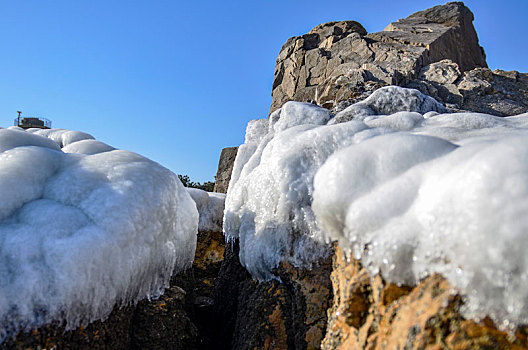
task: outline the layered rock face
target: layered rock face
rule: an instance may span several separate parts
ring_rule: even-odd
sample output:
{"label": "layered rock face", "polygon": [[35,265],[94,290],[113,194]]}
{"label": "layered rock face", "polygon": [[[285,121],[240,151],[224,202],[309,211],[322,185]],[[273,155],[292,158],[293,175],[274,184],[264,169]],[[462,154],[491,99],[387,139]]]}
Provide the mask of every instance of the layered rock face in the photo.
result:
{"label": "layered rock face", "polygon": [[445,103],[454,110],[469,110],[502,116],[516,114],[528,110],[528,94],[525,90],[527,75],[514,72],[490,71],[487,67],[484,51],[479,45],[477,35],[472,24],[473,18],[471,11],[460,2],[453,2],[413,14],[405,19],[389,24],[384,31],[370,34],[358,23],[353,21],[331,22],[317,26],[307,34],[289,39],[283,46],[277,59],[272,94],[271,113],[289,100],[305,102],[313,101],[322,106],[337,111],[368,96],[371,92],[384,85],[396,85],[417,88]]}

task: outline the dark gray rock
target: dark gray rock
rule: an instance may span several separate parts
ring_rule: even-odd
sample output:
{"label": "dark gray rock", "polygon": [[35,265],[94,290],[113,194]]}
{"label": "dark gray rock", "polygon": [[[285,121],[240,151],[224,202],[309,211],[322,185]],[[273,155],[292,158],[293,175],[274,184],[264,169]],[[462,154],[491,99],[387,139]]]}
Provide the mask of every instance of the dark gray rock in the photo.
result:
{"label": "dark gray rock", "polygon": [[221,155],[219,161],[217,173],[215,180],[214,192],[227,193],[227,191],[233,168],[234,163],[238,149],[238,147],[231,147],[222,149]]}

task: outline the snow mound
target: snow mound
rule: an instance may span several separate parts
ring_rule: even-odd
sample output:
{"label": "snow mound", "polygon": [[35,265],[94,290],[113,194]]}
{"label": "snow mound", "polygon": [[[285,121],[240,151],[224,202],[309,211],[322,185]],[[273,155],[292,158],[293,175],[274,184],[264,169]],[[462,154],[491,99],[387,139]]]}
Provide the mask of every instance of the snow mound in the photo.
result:
{"label": "snow mound", "polygon": [[[368,107],[379,113],[339,123],[304,116],[304,104],[299,104],[286,124],[292,126],[286,129],[273,127],[281,122],[284,110],[275,111],[268,120],[258,121],[260,132],[254,134],[239,148],[226,200],[224,230],[229,239],[240,239],[240,261],[258,279],[274,278],[273,271],[283,260],[298,266],[314,263],[328,252],[325,243],[335,241],[367,267],[372,274],[380,273],[389,281],[401,284],[412,284],[431,273],[442,273],[467,299],[465,316],[478,319],[488,316],[504,328],[528,323],[528,260],[525,253],[528,249],[528,221],[523,214],[528,210],[528,114],[504,118],[476,113],[439,114],[443,109],[425,98],[419,103],[405,101],[399,87],[379,92],[385,101]],[[414,111],[401,111],[402,106],[413,106]],[[375,99],[374,93],[365,103]]]}
{"label": "snow mound", "polygon": [[92,135],[82,132],[63,129],[49,129],[29,128],[28,132],[38,135],[46,137],[56,142],[61,148],[75,142],[88,139],[95,139]]}
{"label": "snow mound", "polygon": [[88,155],[91,155],[99,153],[108,152],[116,149],[102,142],[96,140],[90,139],[84,139],[67,145],[62,148],[62,151],[68,153],[76,153]]}
{"label": "snow mound", "polygon": [[313,209],[327,241],[337,240],[368,268],[372,274],[380,273],[390,281],[402,284],[413,284],[431,273],[441,273],[467,297],[465,316],[479,320],[488,315],[499,325],[505,328],[528,323],[528,259],[526,259],[528,223],[523,214],[528,210],[528,115],[504,118],[472,113],[438,115],[427,119],[409,133],[394,133],[373,138],[336,152],[317,172],[314,183]]}
{"label": "snow mound", "polygon": [[196,205],[199,215],[199,221],[198,232],[222,232],[223,215],[224,211],[225,201],[226,194],[220,193],[208,192],[195,188],[186,188],[186,189],[194,201]]}
{"label": "snow mound", "polygon": [[[198,220],[196,206],[175,174],[158,164],[132,152],[116,150],[96,141],[88,134],[64,130],[32,130],[28,132],[14,129],[1,129],[0,134],[0,285],[0,342],[11,334],[34,328],[53,321],[65,322],[70,329],[80,324],[106,318],[114,306],[160,295],[167,286],[172,273],[190,266],[194,257]],[[67,149],[77,153],[66,153]]]}

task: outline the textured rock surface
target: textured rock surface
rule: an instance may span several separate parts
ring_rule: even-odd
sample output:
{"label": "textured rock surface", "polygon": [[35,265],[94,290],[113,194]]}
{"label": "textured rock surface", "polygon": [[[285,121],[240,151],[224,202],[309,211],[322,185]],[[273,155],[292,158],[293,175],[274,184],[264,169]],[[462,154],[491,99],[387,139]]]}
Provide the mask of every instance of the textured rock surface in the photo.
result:
{"label": "textured rock surface", "polygon": [[478,67],[487,67],[483,50],[478,44],[478,39],[472,23],[474,14],[459,1],[416,13],[405,19],[392,23],[382,32],[367,34],[366,30],[358,23],[353,21],[333,22],[320,25],[305,35],[291,38],[284,44],[278,56],[272,92],[271,113],[288,100],[305,101],[314,101],[327,108],[335,108],[340,101],[355,100],[366,90],[371,92],[381,85],[404,85],[417,78],[422,68],[431,63],[447,59],[454,61],[463,72]]}
{"label": "textured rock surface", "polygon": [[224,259],[219,272],[214,292],[215,299],[214,310],[214,316],[217,327],[213,330],[216,341],[215,348],[220,349],[231,349],[234,331],[237,321],[238,305],[238,301],[242,285],[251,279],[251,277],[245,268],[240,264],[239,257],[239,247],[238,240],[234,240],[227,243],[224,253]]}
{"label": "textured rock surface", "polygon": [[233,168],[234,161],[237,153],[238,147],[229,147],[223,149],[220,157],[215,181],[214,192],[227,193],[227,191]]}
{"label": "textured rock surface", "polygon": [[[230,297],[237,296],[237,305],[231,307],[230,319],[226,318],[226,322],[232,321],[231,332],[233,336],[230,347],[226,343],[224,348],[243,349],[318,349],[326,331],[327,318],[326,311],[330,306],[332,290],[329,277],[331,269],[330,261],[324,261],[312,270],[298,269],[284,263],[276,270],[283,283],[276,281],[258,282],[246,274],[237,274],[246,278],[234,281],[235,276],[230,273],[228,286],[231,286]],[[232,261],[230,269],[236,268],[236,261]],[[232,290],[235,285],[237,290]],[[232,258],[238,259],[238,255]]]}
{"label": "textured rock surface", "polygon": [[188,288],[189,272],[185,272],[178,276],[174,277],[171,282],[171,286],[159,299],[150,301],[144,300],[137,305],[114,309],[107,320],[94,322],[86,326],[69,331],[64,331],[64,326],[58,325],[49,325],[27,333],[21,333],[2,344],[2,348],[9,349],[142,349],[196,349],[198,340],[197,329],[191,321],[189,316],[188,301],[188,293],[178,285]]}
{"label": "textured rock surface", "polygon": [[457,64],[449,60],[445,60],[426,66],[421,71],[418,78],[405,86],[418,89],[423,93],[434,97],[448,106],[453,110],[465,110],[501,116],[517,115],[528,111],[528,74],[514,71],[491,70],[487,68],[478,68],[461,73]]}
{"label": "textured rock surface", "polygon": [[209,349],[217,342],[216,337],[213,331],[219,327],[215,319],[214,313],[215,297],[214,292],[215,286],[224,257],[225,247],[225,240],[222,232],[199,232],[195,257],[193,265],[194,278],[193,301],[193,311],[194,316],[193,320],[198,329],[199,341],[199,348],[204,349]]}
{"label": "textured rock surface", "polygon": [[438,275],[430,276],[414,287],[398,286],[385,282],[378,276],[371,278],[359,262],[346,260],[343,256],[342,251],[338,248],[334,257],[332,277],[334,292],[334,304],[328,312],[329,318],[328,331],[322,345],[322,349],[508,349],[527,349],[528,345],[525,328],[518,329],[516,333],[511,335],[497,329],[488,319],[478,322],[464,319],[459,313],[464,301],[452,289],[446,280]]}

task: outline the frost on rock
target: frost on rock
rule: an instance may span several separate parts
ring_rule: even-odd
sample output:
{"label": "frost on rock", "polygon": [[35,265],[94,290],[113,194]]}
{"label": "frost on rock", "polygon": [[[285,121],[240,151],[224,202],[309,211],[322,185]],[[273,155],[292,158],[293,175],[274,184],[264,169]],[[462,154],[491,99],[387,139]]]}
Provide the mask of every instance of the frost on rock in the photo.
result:
{"label": "frost on rock", "polygon": [[251,122],[245,143],[239,148],[226,200],[224,230],[229,239],[240,238],[240,261],[256,277],[262,279],[274,278],[273,271],[283,260],[298,266],[313,263],[328,251],[324,244],[336,240],[374,274],[380,273],[389,281],[402,284],[412,284],[431,273],[441,273],[467,298],[465,316],[478,319],[488,316],[504,328],[528,323],[528,238],[528,221],[525,214],[528,209],[528,114],[504,118],[475,113],[444,114],[445,108],[414,90],[392,87],[372,95],[362,103],[373,111],[362,116],[354,115],[351,120],[338,123],[312,117],[314,106],[289,101],[296,108],[278,109],[266,120]]}
{"label": "frost on rock", "polygon": [[256,277],[263,279],[274,278],[272,271],[284,258],[297,265],[308,264],[327,254],[326,247],[319,245],[315,240],[318,231],[311,208],[312,179],[315,172],[335,149],[351,144],[352,140],[346,137],[366,127],[362,122],[354,122],[341,126],[321,126],[331,118],[331,114],[326,110],[311,104],[293,102],[289,102],[275,112],[270,119],[253,121],[248,124],[245,143],[238,150],[228,191],[224,221],[224,229],[229,239],[240,238],[240,262]]}
{"label": "frost on rock", "polygon": [[355,119],[362,120],[372,115],[387,115],[399,112],[417,112],[422,114],[433,112],[445,113],[449,111],[440,103],[433,98],[423,94],[417,90],[413,89],[403,88],[395,86],[387,86],[379,89],[372,93],[369,97],[362,101],[354,104],[339,112],[332,121],[332,123],[340,123]]}
{"label": "frost on rock", "polygon": [[[473,113],[438,114],[416,123],[414,128],[405,127],[408,133],[399,132],[378,136],[335,152],[315,175],[313,208],[326,241],[336,240],[374,274],[380,273],[391,282],[411,284],[432,273],[441,273],[466,297],[465,316],[477,319],[489,316],[500,326],[506,328],[528,323],[528,261],[526,257],[528,224],[525,213],[528,209],[528,114],[505,118]],[[380,125],[394,125],[393,116],[376,119]]]}
{"label": "frost on rock", "polygon": [[208,192],[195,188],[186,188],[186,189],[194,201],[196,205],[199,215],[199,222],[198,231],[203,232],[222,232],[222,226],[225,200],[226,194],[222,193]]}
{"label": "frost on rock", "polygon": [[132,152],[118,150],[95,140],[89,134],[64,130],[33,130],[1,129],[0,134],[0,274],[0,342],[9,335],[54,321],[65,322],[69,328],[107,317],[115,305],[120,305],[160,295],[167,286],[172,273],[190,266],[194,257],[198,220],[196,206],[176,175],[158,164]]}

